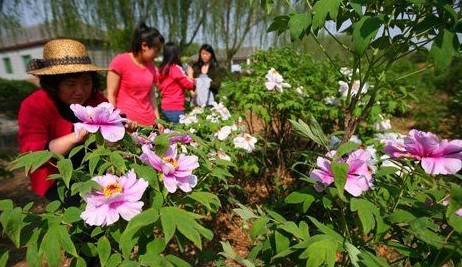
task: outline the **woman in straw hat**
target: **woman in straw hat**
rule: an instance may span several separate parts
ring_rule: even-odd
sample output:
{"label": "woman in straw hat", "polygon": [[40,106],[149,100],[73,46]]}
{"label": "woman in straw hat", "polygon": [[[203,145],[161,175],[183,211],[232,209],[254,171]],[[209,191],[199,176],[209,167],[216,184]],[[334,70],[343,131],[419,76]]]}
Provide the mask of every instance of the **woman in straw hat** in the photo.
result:
{"label": "woman in straw hat", "polygon": [[154,59],[163,46],[164,39],[157,29],[148,26],[142,22],[136,28],[133,37],[131,51],[116,56],[110,63],[107,78],[107,85],[108,99],[116,108],[120,109],[121,113],[126,115],[128,119],[142,125],[149,126],[154,126],[159,116],[159,112],[156,99],[154,86],[158,79],[158,72],[153,63]]}
{"label": "woman in straw hat", "polygon": [[[44,47],[43,59],[32,59],[29,63],[27,73],[38,76],[42,89],[36,91],[21,102],[18,118],[19,130],[19,140],[20,152],[37,151],[47,149],[58,154],[65,155],[76,145],[83,142],[86,137],[87,133],[83,132],[77,137],[73,131],[73,123],[79,122],[70,108],[70,104],[77,104],[95,106],[107,100],[98,92],[99,86],[97,71],[103,71],[108,70],[92,64],[84,45],[78,41],[66,39],[58,39],[47,42]],[[49,162],[30,174],[32,189],[38,194],[52,200],[58,199],[55,180],[46,180],[49,175],[58,172]],[[84,155],[76,155],[71,158],[73,162],[78,163]]]}

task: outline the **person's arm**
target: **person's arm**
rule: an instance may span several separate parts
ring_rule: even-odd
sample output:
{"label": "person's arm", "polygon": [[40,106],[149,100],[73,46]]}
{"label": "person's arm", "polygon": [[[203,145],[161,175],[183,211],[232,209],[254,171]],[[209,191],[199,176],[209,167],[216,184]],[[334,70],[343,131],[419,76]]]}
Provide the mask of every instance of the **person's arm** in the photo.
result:
{"label": "person's arm", "polygon": [[[160,118],[160,115],[157,103],[156,94],[156,90],[155,86],[153,86],[150,92],[150,98],[151,104],[154,110],[156,120]],[[157,123],[154,120],[153,125],[156,125],[156,123],[158,127],[160,132],[162,133],[164,128],[163,125]]]}
{"label": "person's arm", "polygon": [[215,94],[215,96],[218,92],[219,87],[220,89],[221,83],[221,75],[220,71],[223,71],[217,67],[213,68],[210,68],[209,66],[209,71],[208,75],[212,81],[211,80],[210,88],[211,92]]}
{"label": "person's arm", "polygon": [[84,141],[86,138],[88,134],[86,131],[82,130],[78,137],[75,133],[71,133],[55,139],[52,139],[48,144],[48,150],[57,154],[63,155],[67,155],[70,151],[73,148]]}
{"label": "person's arm", "polygon": [[[195,79],[192,78],[185,75],[178,65],[174,65],[170,70],[172,76],[175,81],[184,89],[193,90],[195,86]],[[192,69],[188,69],[188,75],[192,75]]]}
{"label": "person's arm", "polygon": [[119,88],[120,80],[120,75],[118,74],[114,71],[108,71],[107,78],[107,97],[109,102],[115,107],[116,107],[117,101],[117,97]]}

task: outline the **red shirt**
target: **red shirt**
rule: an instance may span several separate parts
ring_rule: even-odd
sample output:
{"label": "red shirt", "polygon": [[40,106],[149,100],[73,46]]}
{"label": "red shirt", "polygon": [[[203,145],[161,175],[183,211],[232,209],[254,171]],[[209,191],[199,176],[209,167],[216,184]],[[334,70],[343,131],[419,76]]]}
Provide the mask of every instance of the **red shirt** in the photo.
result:
{"label": "red shirt", "polygon": [[133,60],[130,53],[124,53],[116,56],[111,62],[109,66],[109,69],[117,73],[120,77],[118,92],[116,100],[116,108],[120,109],[122,114],[125,114],[128,118],[137,122],[142,125],[150,126],[154,125],[156,119],[154,110],[151,103],[150,93],[154,85],[157,81],[157,71],[155,66],[151,63],[143,67],[136,64]]}
{"label": "red shirt", "polygon": [[169,66],[169,72],[167,76],[163,73],[159,74],[159,79],[158,86],[160,90],[162,98],[161,106],[162,110],[179,111],[185,110],[185,90],[190,90],[194,89],[195,84],[195,80],[190,78],[186,76],[180,66],[175,64]]}
{"label": "red shirt", "polygon": [[[73,123],[63,118],[58,109],[55,103],[43,89],[39,89],[22,101],[19,111],[18,118],[19,131],[18,136],[20,151],[21,153],[33,151],[38,151],[46,149],[48,143],[52,140],[63,136],[73,132]],[[47,191],[53,184],[56,180],[47,180],[47,177],[51,174],[57,173],[57,169],[48,163],[39,168],[34,172],[29,174],[32,190],[43,197]],[[95,96],[90,98],[85,105],[97,106],[99,103],[107,101],[102,94],[98,93]]]}

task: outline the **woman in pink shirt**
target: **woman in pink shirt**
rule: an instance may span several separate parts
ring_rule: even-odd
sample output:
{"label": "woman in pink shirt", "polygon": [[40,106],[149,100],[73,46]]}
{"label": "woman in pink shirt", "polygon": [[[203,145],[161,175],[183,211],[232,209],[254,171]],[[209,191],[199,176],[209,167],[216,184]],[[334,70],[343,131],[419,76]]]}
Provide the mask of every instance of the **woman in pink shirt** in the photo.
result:
{"label": "woman in pink shirt", "polygon": [[195,86],[195,81],[192,77],[193,75],[193,71],[191,67],[188,67],[186,75],[181,67],[180,54],[180,50],[178,46],[170,42],[164,46],[163,60],[160,71],[158,86],[161,93],[161,110],[163,115],[171,122],[178,123],[180,115],[184,115],[185,105],[185,90],[193,90]]}
{"label": "woman in pink shirt", "polygon": [[142,21],[135,30],[133,38],[131,51],[116,56],[110,63],[107,78],[107,98],[116,108],[120,109],[122,114],[125,114],[130,121],[135,124],[139,124],[147,126],[151,126],[155,125],[159,115],[155,94],[155,89],[153,86],[157,82],[158,76],[158,72],[152,61],[163,47],[164,39],[157,29],[149,27]]}

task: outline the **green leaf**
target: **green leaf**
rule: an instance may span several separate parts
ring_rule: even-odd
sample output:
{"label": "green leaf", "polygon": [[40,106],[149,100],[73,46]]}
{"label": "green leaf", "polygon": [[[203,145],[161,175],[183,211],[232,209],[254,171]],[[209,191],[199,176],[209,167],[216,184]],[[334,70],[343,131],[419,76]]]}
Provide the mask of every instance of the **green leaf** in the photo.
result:
{"label": "green leaf", "polygon": [[327,15],[329,15],[331,20],[335,20],[337,17],[340,5],[341,4],[341,0],[320,0],[315,3],[313,7],[312,13],[314,14],[312,24],[314,29],[316,29],[320,28],[324,26]]}
{"label": "green leaf", "polygon": [[362,226],[364,234],[368,234],[377,224],[377,233],[383,233],[388,227],[384,223],[379,210],[377,206],[365,199],[352,198],[350,204],[351,211],[358,211],[358,215],[360,219]]}
{"label": "green leaf", "polygon": [[411,213],[407,211],[403,210],[395,210],[393,213],[388,216],[387,217],[388,221],[389,221],[392,223],[407,223],[417,218]]}
{"label": "green leaf", "polygon": [[311,25],[311,15],[306,13],[297,13],[299,14],[295,14],[291,15],[288,24],[288,26],[290,30],[290,34],[291,40],[299,39],[303,39],[303,35],[305,35],[305,32],[307,28]]}
{"label": "green leaf", "polygon": [[297,191],[289,194],[284,200],[284,202],[290,204],[294,204],[303,203],[303,212],[306,212],[314,201],[315,199],[315,197],[309,193],[301,192],[302,191]]}
{"label": "green leaf", "polygon": [[290,18],[291,17],[287,16],[283,15],[285,16],[278,16],[273,19],[273,21],[267,30],[268,33],[274,31],[278,31],[278,34],[280,34],[288,29],[288,25]]}
{"label": "green leaf", "polygon": [[97,248],[100,262],[101,266],[105,266],[111,254],[111,246],[109,241],[107,237],[105,236],[103,236],[98,240],[97,244]]}
{"label": "green leaf", "polygon": [[12,162],[13,166],[12,166],[11,170],[13,170],[24,167],[25,169],[26,174],[33,172],[41,166],[47,162],[53,157],[53,153],[49,151],[45,150],[46,151],[40,151],[32,152],[20,155],[17,159]]}
{"label": "green leaf", "polygon": [[415,235],[417,238],[438,249],[441,249],[445,243],[444,238],[436,233],[432,230],[439,227],[434,223],[432,219],[428,217],[420,217],[410,223],[410,228],[408,231]]}
{"label": "green leaf", "polygon": [[152,224],[156,222],[159,218],[159,214],[158,210],[154,209],[149,209],[142,212],[131,219],[128,224],[121,236],[119,246],[121,250],[123,255],[128,256],[131,252],[134,245],[133,239],[135,235],[141,228]]}
{"label": "green leaf", "polygon": [[348,174],[349,166],[347,163],[337,162],[333,161],[331,165],[331,169],[334,176],[334,183],[337,189],[338,189],[339,196],[343,201],[347,201],[344,195],[344,191],[347,179]]}
{"label": "green leaf", "polygon": [[299,119],[298,122],[297,122],[293,120],[289,120],[294,128],[295,131],[300,135],[308,138],[312,140],[320,145],[325,147],[326,148],[330,147],[329,146],[329,142],[327,137],[322,130],[321,126],[318,123],[315,118],[311,116],[311,120],[310,125],[306,124],[306,123]]}
{"label": "green leaf", "polygon": [[150,186],[156,190],[156,191],[160,191],[159,183],[157,173],[155,169],[150,166],[134,164],[133,164],[129,167],[133,168],[138,178],[142,178],[148,182]]}
{"label": "green leaf", "polygon": [[232,210],[235,212],[245,221],[252,219],[259,218],[259,216],[254,213],[251,209],[239,203],[236,204],[241,208],[238,208]]}
{"label": "green leaf", "polygon": [[58,200],[54,200],[56,201],[49,202],[46,207],[46,211],[49,213],[54,213],[58,210],[61,205],[61,202]]}
{"label": "green leaf", "polygon": [[331,237],[341,243],[343,243],[344,239],[341,235],[334,230],[321,223],[316,219],[314,217],[308,216],[308,217],[317,228],[323,233]]}
{"label": "green leaf", "polygon": [[279,253],[289,248],[290,244],[290,240],[286,233],[281,231],[276,230],[274,234],[275,244],[276,249],[276,253]]}
{"label": "green leaf", "polygon": [[385,166],[387,167],[380,167],[380,169],[374,174],[375,178],[383,177],[388,175],[396,173],[399,169],[395,167],[389,166]]}
{"label": "green leaf", "polygon": [[194,243],[197,247],[201,249],[202,245],[200,235],[200,230],[201,226],[195,220],[203,217],[194,213],[188,212],[177,207],[162,207],[160,214],[161,222],[166,242],[167,242],[172,238],[174,234],[176,229],[188,239]]}
{"label": "green leaf", "polygon": [[321,265],[334,266],[336,259],[336,254],[338,246],[337,242],[328,235],[316,235],[311,238],[309,246],[300,254],[299,259],[307,259],[307,266],[311,267],[312,266],[323,266]]}
{"label": "green leaf", "polygon": [[369,45],[372,40],[377,34],[378,31],[382,24],[382,20],[377,17],[363,16],[361,20],[353,24],[354,29],[353,30],[353,41],[355,49],[359,54],[363,54]]}
{"label": "green leaf", "polygon": [[165,256],[165,260],[166,258],[169,262],[174,264],[174,266],[179,267],[190,267],[191,265],[187,262],[180,258],[172,254],[169,254]]}
{"label": "green leaf", "polygon": [[188,197],[193,199],[197,201],[203,205],[210,211],[216,212],[221,205],[221,203],[219,199],[215,194],[208,192],[202,192],[196,191],[187,195]]}
{"label": "green leaf", "polygon": [[359,255],[359,258],[361,258],[360,262],[363,263],[364,266],[372,266],[385,267],[389,266],[387,260],[381,257],[378,257],[367,251],[363,250]]}
{"label": "green leaf", "polygon": [[0,222],[3,228],[3,230],[13,242],[16,246],[18,249],[20,246],[20,233],[23,226],[23,219],[24,215],[22,213],[22,209],[19,207],[13,208],[15,209],[3,211],[0,215]]}
{"label": "green leaf", "polygon": [[122,261],[122,256],[120,254],[116,253],[117,254],[112,254],[106,263],[106,266],[111,267],[115,267],[119,266]]}
{"label": "green leaf", "polygon": [[69,188],[69,184],[73,173],[73,168],[72,161],[69,159],[62,159],[57,162],[57,166],[60,174],[61,174],[63,180],[67,188]]}
{"label": "green leaf", "polygon": [[293,235],[299,239],[305,239],[306,236],[302,229],[299,229],[295,222],[289,221],[284,224],[285,225],[280,226],[280,229],[292,234]]}
{"label": "green leaf", "polygon": [[6,266],[9,256],[9,252],[8,251],[0,250],[0,266],[2,267]]}
{"label": "green leaf", "polygon": [[450,200],[449,205],[446,212],[446,217],[448,218],[455,213],[458,209],[462,207],[462,189],[459,185],[453,184],[451,184],[450,196]]}
{"label": "green leaf", "polygon": [[346,154],[347,154],[359,148],[359,144],[352,142],[348,142],[343,144],[337,149],[337,150],[334,156],[334,160],[340,158]]}
{"label": "green leaf", "polygon": [[433,61],[435,65],[435,69],[438,71],[442,71],[446,69],[450,64],[454,55],[455,55],[458,48],[457,43],[457,37],[453,32],[446,30],[439,32],[432,45],[429,54]]}
{"label": "green leaf", "polygon": [[265,217],[261,217],[257,219],[256,219],[253,224],[250,230],[250,236],[252,240],[256,240],[258,237],[259,236],[268,232],[268,225],[266,225],[270,222],[269,218]]}
{"label": "green leaf", "polygon": [[78,254],[74,244],[71,239],[69,234],[65,226],[61,225],[57,226],[57,228],[59,235],[59,240],[62,246],[66,252],[75,257],[78,257]]}
{"label": "green leaf", "polygon": [[346,242],[344,246],[347,251],[351,261],[351,264],[356,267],[360,266],[359,265],[359,259],[358,255],[362,252],[352,244],[348,242]]}
{"label": "green leaf", "polygon": [[60,242],[57,242],[56,237],[57,237],[61,234],[59,234],[58,225],[55,225],[48,229],[43,238],[40,247],[39,254],[43,253],[47,262],[50,266],[58,266],[61,264],[62,260],[61,255],[62,257]]}
{"label": "green leaf", "polygon": [[170,144],[169,140],[169,136],[167,134],[163,134],[159,136],[157,136],[154,140],[154,144],[155,148],[154,150],[157,155],[161,157],[163,157],[167,150]]}
{"label": "green leaf", "polygon": [[76,146],[73,148],[72,149],[68,155],[69,158],[73,157],[76,153],[78,153],[81,149],[85,147],[84,145],[80,145]]}
{"label": "green leaf", "polygon": [[64,211],[63,218],[63,222],[67,224],[71,224],[73,223],[81,220],[80,215],[82,212],[79,208],[75,207],[69,207]]}
{"label": "green leaf", "polygon": [[38,267],[42,266],[41,257],[41,255],[39,255],[38,248],[38,240],[41,233],[40,232],[42,231],[34,231],[31,237],[27,243],[27,246],[26,259],[30,267]]}
{"label": "green leaf", "polygon": [[0,211],[12,210],[14,208],[13,201],[10,199],[3,199],[5,200],[0,200]]}
{"label": "green leaf", "polygon": [[125,173],[127,169],[126,167],[124,158],[117,152],[113,152],[110,156],[110,159],[112,163],[120,173]]}

